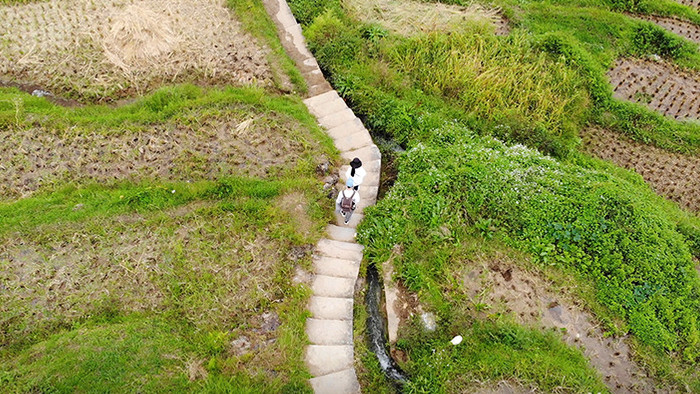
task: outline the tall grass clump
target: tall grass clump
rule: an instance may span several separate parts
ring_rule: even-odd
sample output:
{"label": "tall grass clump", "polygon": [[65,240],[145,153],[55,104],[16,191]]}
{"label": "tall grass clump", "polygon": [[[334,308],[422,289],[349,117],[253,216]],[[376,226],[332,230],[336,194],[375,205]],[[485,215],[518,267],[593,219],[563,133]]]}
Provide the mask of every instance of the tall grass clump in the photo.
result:
{"label": "tall grass clump", "polygon": [[534,51],[531,41],[524,35],[516,34],[503,39],[495,36],[464,33],[447,35],[435,33],[406,40],[393,47],[389,54],[391,63],[401,73],[408,76],[423,90],[431,94],[441,96],[474,117],[510,126],[512,131],[510,135],[503,135],[506,139],[537,147],[559,156],[565,156],[575,145],[576,132],[586,115],[589,102],[584,79],[564,62],[550,59],[546,54]]}

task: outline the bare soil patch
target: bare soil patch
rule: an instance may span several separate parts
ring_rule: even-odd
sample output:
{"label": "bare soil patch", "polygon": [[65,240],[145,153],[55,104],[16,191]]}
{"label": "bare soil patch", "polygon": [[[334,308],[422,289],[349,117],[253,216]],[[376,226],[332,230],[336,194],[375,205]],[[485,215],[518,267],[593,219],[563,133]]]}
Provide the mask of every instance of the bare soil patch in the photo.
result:
{"label": "bare soil patch", "polygon": [[580,348],[596,370],[600,372],[606,385],[615,393],[663,392],[660,387],[655,387],[653,383],[631,358],[630,350],[623,338],[614,338],[606,337],[592,316],[570,300],[550,290],[552,286],[536,275],[519,268],[505,257],[481,262],[479,266],[464,270],[460,273],[463,286],[476,305],[481,305],[484,314],[500,313],[513,316],[520,324],[533,325],[561,332],[566,343]]}
{"label": "bare soil patch", "polygon": [[637,102],[672,118],[681,120],[686,119],[700,119],[700,77],[696,74],[692,74],[680,70],[665,62],[634,59],[620,59],[612,70],[607,73],[614,90],[613,96],[619,99]]}
{"label": "bare soil patch", "polygon": [[432,31],[453,31],[462,29],[466,26],[482,26],[494,30],[496,34],[505,35],[510,32],[507,19],[502,16],[498,8],[487,8],[474,3],[468,7],[438,3],[428,3],[416,1],[382,0],[351,0],[344,3],[357,18],[366,22],[377,23],[396,33],[409,36]]}
{"label": "bare soil patch", "polygon": [[671,18],[655,16],[639,16],[640,18],[654,23],[672,32],[696,43],[700,44],[700,27],[698,25],[675,18]]}
{"label": "bare soil patch", "polygon": [[164,83],[186,82],[242,85],[271,83],[269,66],[266,60],[267,48],[259,46],[251,36],[243,31],[231,12],[219,0],[85,0],[67,1],[50,1],[0,7],[0,25],[8,27],[3,35],[2,55],[0,59],[0,77],[13,82],[36,84],[56,93],[67,93],[84,100],[109,100],[142,93]]}
{"label": "bare soil patch", "polygon": [[70,181],[86,181],[107,182],[117,180],[159,179],[164,180],[190,180],[213,179],[221,176],[242,175],[268,177],[295,167],[298,160],[309,152],[309,148],[320,146],[318,142],[308,136],[304,126],[288,116],[275,113],[258,114],[247,109],[214,115],[205,115],[194,112],[189,115],[195,122],[168,123],[154,126],[144,131],[131,131],[106,135],[93,131],[75,128],[64,132],[38,127],[18,132],[10,129],[0,130],[0,140],[4,142],[0,148],[0,198],[15,198],[25,196],[45,185],[61,184]]}
{"label": "bare soil patch", "polygon": [[655,192],[676,202],[681,206],[695,212],[700,211],[700,158],[666,151],[655,147],[632,141],[618,134],[597,128],[590,128],[580,133],[583,140],[583,149],[587,152],[602,159],[610,161],[620,166],[634,171],[641,175],[648,184],[653,188]]}

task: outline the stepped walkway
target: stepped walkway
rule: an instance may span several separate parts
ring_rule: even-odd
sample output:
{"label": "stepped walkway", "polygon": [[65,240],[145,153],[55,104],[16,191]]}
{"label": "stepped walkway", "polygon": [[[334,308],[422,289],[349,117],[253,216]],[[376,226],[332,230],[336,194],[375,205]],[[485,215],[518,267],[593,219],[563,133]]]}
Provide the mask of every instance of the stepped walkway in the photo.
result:
{"label": "stepped walkway", "polygon": [[[310,343],[305,352],[306,363],[313,377],[310,381],[315,393],[359,393],[360,389],[354,368],[353,325],[353,300],[355,285],[364,248],[355,242],[355,228],[364,216],[363,208],[375,204],[378,190],[381,164],[381,155],[364,126],[324,78],[315,59],[306,47],[300,26],[296,21],[285,0],[263,0],[266,10],[278,27],[278,34],[287,53],[295,60],[309,87],[309,97],[304,102],[310,111],[333,139],[344,160],[348,162],[358,156],[368,174],[359,189],[361,200],[349,223],[345,225],[341,216],[337,214],[337,225],[329,225],[324,239],[320,240],[313,256],[313,269],[312,296],[308,306],[311,316],[307,321],[306,330]],[[340,176],[343,181],[349,165],[340,168]]]}

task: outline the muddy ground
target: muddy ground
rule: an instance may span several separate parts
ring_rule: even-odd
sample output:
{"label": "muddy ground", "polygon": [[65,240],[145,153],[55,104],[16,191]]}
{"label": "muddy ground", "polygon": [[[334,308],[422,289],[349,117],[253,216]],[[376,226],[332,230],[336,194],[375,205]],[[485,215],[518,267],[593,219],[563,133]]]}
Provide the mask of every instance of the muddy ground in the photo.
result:
{"label": "muddy ground", "polygon": [[[566,343],[580,348],[591,364],[601,375],[605,384],[616,393],[667,392],[662,388],[658,387],[634,361],[624,338],[607,337],[593,316],[565,294],[570,294],[570,289],[556,289],[539,275],[522,269],[505,256],[481,260],[460,271],[455,271],[455,280],[462,284],[462,290],[482,312],[476,312],[484,317],[491,314],[500,314],[511,316],[518,322],[527,326],[559,331]],[[416,295],[407,292],[403,286],[399,286],[400,294],[395,307],[404,324],[410,316],[421,312]],[[500,382],[494,386],[490,384],[485,386],[480,392],[515,393],[531,392],[530,390],[513,382]]]}
{"label": "muddy ground", "polygon": [[289,116],[271,113],[263,115],[255,113],[251,108],[236,108],[232,104],[230,113],[206,117],[195,112],[188,115],[194,122],[166,123],[138,131],[123,131],[119,132],[83,130],[77,127],[62,132],[40,126],[19,132],[11,129],[0,130],[0,138],[3,142],[0,152],[0,199],[26,196],[43,187],[63,185],[68,182],[109,182],[117,180],[159,179],[163,181],[215,179],[221,176],[242,175],[265,177],[292,169],[303,155],[308,154],[310,147],[318,147],[319,143],[309,136],[304,126]]}
{"label": "muddy ground", "polygon": [[640,174],[655,192],[676,202],[682,207],[695,212],[700,212],[700,158],[692,156],[669,152],[662,149],[632,141],[616,133],[596,128],[590,128],[581,132],[584,151],[602,159],[609,161]]}
{"label": "muddy ground", "polygon": [[700,78],[697,74],[683,71],[668,63],[660,61],[633,59],[620,59],[607,75],[613,87],[613,98],[637,102],[661,113],[668,117],[679,120],[692,119],[700,119],[700,95],[697,94],[700,89]]}

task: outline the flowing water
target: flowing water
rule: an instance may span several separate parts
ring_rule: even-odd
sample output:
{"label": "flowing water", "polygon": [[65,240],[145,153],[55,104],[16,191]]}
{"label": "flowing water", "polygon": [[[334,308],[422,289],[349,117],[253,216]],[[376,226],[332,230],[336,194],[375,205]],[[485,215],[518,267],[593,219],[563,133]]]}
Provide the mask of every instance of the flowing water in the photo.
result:
{"label": "flowing water", "polygon": [[390,380],[399,386],[408,380],[406,376],[389,354],[387,344],[387,336],[385,326],[385,322],[380,310],[383,290],[376,268],[371,264],[367,269],[367,278],[368,288],[365,299],[368,314],[367,323],[367,328],[370,344],[370,348],[376,355],[382,369]]}

